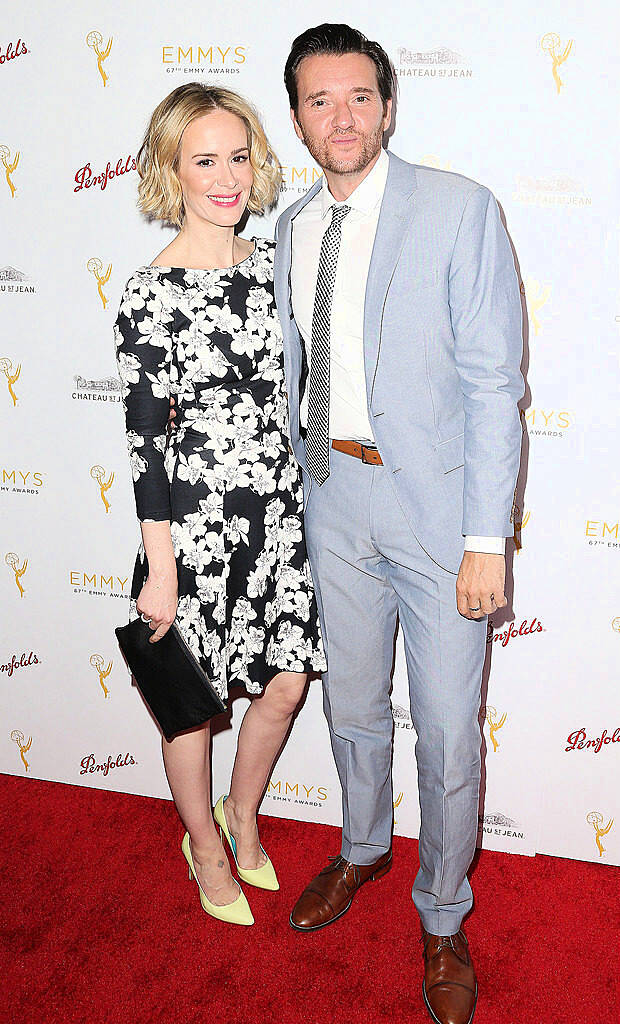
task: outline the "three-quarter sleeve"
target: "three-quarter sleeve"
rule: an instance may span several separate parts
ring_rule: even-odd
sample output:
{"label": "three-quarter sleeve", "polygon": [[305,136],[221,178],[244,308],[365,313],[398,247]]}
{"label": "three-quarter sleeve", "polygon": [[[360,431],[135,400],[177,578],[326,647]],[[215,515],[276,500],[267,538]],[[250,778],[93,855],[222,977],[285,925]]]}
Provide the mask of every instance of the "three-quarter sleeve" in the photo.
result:
{"label": "three-quarter sleeve", "polygon": [[168,326],[172,318],[164,309],[152,282],[142,279],[138,273],[127,282],[114,328],[118,369],[122,387],[122,396],[125,415],[127,444],[132,473],[138,520],[164,521],[171,519],[169,482],[164,463],[166,443],[166,426],[169,415],[171,336]]}

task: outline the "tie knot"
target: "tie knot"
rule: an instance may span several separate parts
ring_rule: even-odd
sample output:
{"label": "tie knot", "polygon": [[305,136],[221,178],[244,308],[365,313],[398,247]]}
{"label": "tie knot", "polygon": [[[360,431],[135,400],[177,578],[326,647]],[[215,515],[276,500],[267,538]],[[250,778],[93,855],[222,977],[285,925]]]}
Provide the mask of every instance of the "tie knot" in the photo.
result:
{"label": "tie knot", "polygon": [[351,210],[351,207],[344,205],[340,206],[332,205],[331,209],[332,215],[331,226],[339,226]]}

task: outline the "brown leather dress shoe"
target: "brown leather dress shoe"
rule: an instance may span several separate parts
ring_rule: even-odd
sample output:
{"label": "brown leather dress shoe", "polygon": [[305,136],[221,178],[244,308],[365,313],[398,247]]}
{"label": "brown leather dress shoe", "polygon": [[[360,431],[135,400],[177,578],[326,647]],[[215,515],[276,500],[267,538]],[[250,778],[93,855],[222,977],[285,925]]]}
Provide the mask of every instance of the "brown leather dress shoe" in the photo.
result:
{"label": "brown leather dress shoe", "polygon": [[423,984],[423,997],[434,1024],[470,1024],[474,1016],[477,997],[477,984],[473,964],[470,957],[467,940],[462,930],[451,936],[437,936],[423,930],[425,976]]}
{"label": "brown leather dress shoe", "polygon": [[392,851],[389,850],[371,865],[358,865],[347,861],[341,856],[329,858],[329,863],[308,885],[297,902],[290,916],[290,924],[297,930],[305,932],[317,930],[335,921],[348,910],[357,891],[368,879],[377,880],[387,873],[392,865]]}

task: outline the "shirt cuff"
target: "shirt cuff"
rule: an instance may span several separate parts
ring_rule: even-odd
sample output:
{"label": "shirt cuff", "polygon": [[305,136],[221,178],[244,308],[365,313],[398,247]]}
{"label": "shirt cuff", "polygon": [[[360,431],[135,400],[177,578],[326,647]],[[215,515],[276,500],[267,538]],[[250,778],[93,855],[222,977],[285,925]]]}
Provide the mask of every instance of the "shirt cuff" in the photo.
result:
{"label": "shirt cuff", "polygon": [[505,537],[500,537],[466,536],[464,550],[468,551],[493,554],[505,555]]}

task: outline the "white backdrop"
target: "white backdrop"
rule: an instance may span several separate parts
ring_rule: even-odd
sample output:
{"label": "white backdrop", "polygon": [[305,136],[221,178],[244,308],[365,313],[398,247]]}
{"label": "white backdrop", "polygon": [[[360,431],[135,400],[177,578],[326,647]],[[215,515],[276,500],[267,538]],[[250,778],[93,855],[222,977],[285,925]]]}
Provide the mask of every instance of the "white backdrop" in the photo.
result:
{"label": "white backdrop", "polygon": [[[617,475],[619,236],[616,3],[594,0],[586,11],[574,0],[527,0],[490,7],[480,0],[432,5],[321,0],[304,9],[274,0],[236,5],[185,3],[57,3],[53,14],[29,0],[13,7],[3,21],[0,43],[0,206],[2,221],[0,263],[0,476],[1,526],[0,771],[155,796],[168,796],[156,730],[130,682],[112,628],[125,621],[138,533],[115,367],[112,327],[124,283],[135,267],[149,262],[172,235],[140,219],[135,207],[137,176],[131,165],[151,111],[171,88],[194,79],[234,87],[258,105],[286,172],[279,210],[310,186],[317,173],[291,128],[281,73],[292,38],[322,20],[346,20],[383,44],[398,68],[400,91],[392,149],[404,158],[467,174],[492,188],[505,212],[529,306],[526,456],[520,494],[511,614],[499,613],[490,633],[482,719],[485,765],[480,837],[483,846],[525,854],[539,852],[620,864],[618,655],[620,651],[620,492]],[[338,824],[341,800],[316,681],[271,780],[263,806],[265,813]],[[403,654],[399,643],[393,691],[396,832],[416,836],[420,820]],[[214,740],[214,796],[226,790],[244,697]],[[247,234],[272,235],[276,212],[248,225]]]}

